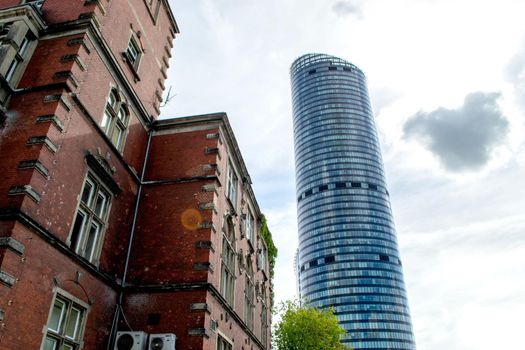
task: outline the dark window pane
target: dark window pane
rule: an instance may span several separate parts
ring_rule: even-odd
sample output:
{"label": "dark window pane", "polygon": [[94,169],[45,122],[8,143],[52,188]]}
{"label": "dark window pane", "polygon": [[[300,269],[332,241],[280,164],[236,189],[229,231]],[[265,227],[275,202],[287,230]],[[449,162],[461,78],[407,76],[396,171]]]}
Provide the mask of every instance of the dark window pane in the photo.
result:
{"label": "dark window pane", "polygon": [[77,246],[79,242],[79,238],[81,237],[83,229],[85,222],[85,215],[83,212],[79,211],[78,210],[77,214],[73,228],[70,241],[70,246],[73,250],[78,251],[78,247]]}
{"label": "dark window pane", "polygon": [[390,260],[388,256],[388,255],[383,254],[379,254],[379,257],[381,261],[388,261]]}
{"label": "dark window pane", "polygon": [[326,256],[324,260],[326,264],[327,263],[331,263],[335,262],[335,256],[331,255],[332,256]]}

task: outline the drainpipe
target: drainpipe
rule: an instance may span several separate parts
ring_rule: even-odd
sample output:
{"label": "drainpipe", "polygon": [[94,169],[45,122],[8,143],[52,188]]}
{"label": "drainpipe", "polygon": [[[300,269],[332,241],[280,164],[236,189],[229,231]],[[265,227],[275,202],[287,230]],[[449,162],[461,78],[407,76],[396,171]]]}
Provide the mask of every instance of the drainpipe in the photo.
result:
{"label": "drainpipe", "polygon": [[153,122],[151,122],[149,131],[148,132],[148,138],[144,162],[141,172],[139,186],[136,199],[130,234],[124,268],[118,299],[110,331],[110,335],[107,350],[111,350],[116,340],[116,336],[120,313],[123,312],[122,305],[127,277],[132,246],[134,238],[138,213],[139,209],[142,190],[144,184],[144,180],[151,142],[153,131]]}

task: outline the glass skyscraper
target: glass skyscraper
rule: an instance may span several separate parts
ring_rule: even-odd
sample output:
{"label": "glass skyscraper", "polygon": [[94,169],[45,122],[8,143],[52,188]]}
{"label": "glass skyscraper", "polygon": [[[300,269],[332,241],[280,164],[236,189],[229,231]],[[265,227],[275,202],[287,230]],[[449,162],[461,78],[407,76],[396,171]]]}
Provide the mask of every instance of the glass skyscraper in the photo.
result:
{"label": "glass skyscraper", "polygon": [[291,73],[296,169],[296,181],[298,208],[299,248],[297,263],[299,290],[302,298],[313,307],[333,307],[340,323],[349,333],[344,341],[355,349],[382,350],[398,349],[413,350],[415,346],[395,229],[386,185],[380,148],[368,94],[365,76],[361,70],[352,64],[339,58],[322,54],[307,54],[297,59],[291,66]]}

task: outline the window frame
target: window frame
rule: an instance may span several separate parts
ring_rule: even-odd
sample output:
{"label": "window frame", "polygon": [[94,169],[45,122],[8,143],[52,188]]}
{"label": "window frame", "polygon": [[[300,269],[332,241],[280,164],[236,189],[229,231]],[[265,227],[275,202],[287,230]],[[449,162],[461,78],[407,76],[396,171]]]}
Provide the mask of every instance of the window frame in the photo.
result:
{"label": "window frame", "polygon": [[255,303],[255,277],[252,260],[249,256],[246,263],[245,277],[244,304],[244,319],[249,329],[253,331],[254,327]]}
{"label": "window frame", "polygon": [[[2,64],[2,76],[0,80],[0,110],[7,108],[11,94],[16,89],[26,70],[28,63],[31,59],[38,43],[38,33],[34,33],[34,29],[24,18],[20,19],[13,18],[12,20],[0,21],[2,28],[2,34],[0,38],[0,46],[8,46],[8,49],[3,47],[4,53]],[[12,52],[14,49],[14,55]]]}
{"label": "window frame", "polygon": [[219,350],[233,350],[233,342],[221,332],[217,332],[217,344],[216,349]]}
{"label": "window frame", "polygon": [[[142,44],[140,40],[140,32],[136,33],[132,31],[129,38],[125,49],[122,53],[128,66],[130,67],[134,77],[135,81],[141,81],[138,73],[141,61],[144,54],[144,50]],[[130,47],[136,52],[136,55],[132,54]]]}
{"label": "window frame", "polygon": [[250,242],[252,250],[253,250],[254,246],[255,234],[255,225],[256,227],[255,217],[252,213],[252,211],[248,205],[247,212],[245,222],[246,239]]}
{"label": "window frame", "polygon": [[[83,347],[83,339],[89,311],[89,305],[81,300],[80,300],[69,293],[59,288],[55,288],[46,324],[44,329],[44,333],[40,348],[42,350],[46,350],[46,340],[51,339],[55,341],[55,349],[61,349],[65,344],[71,346],[71,349],[76,350],[81,350]],[[63,304],[58,325],[57,324],[58,329],[52,329],[50,324],[52,320],[55,307],[58,301]],[[69,331],[71,313],[74,308],[79,311],[74,329],[73,337],[67,335],[68,330]]]}
{"label": "window frame", "polygon": [[231,161],[229,161],[228,166],[226,182],[226,196],[232,205],[235,210],[237,205],[238,189],[238,179],[239,179]]}
{"label": "window frame", "polygon": [[228,303],[232,306],[234,305],[235,297],[235,268],[236,256],[237,256],[235,248],[235,229],[231,217],[227,217],[225,221],[222,240],[221,259],[221,267],[220,290],[221,294]]}
{"label": "window frame", "polygon": [[26,0],[22,3],[25,4],[30,4],[34,6],[40,11],[41,11],[44,4],[46,0]]}
{"label": "window frame", "polygon": [[268,345],[268,308],[267,301],[266,286],[263,282],[263,284],[261,284],[261,312],[260,317],[261,337],[260,339],[263,346],[263,349],[266,349]]}
{"label": "window frame", "polygon": [[[66,244],[78,255],[95,265],[98,265],[111,210],[113,194],[99,177],[89,169],[85,176],[81,190],[78,196],[78,201],[72,226]],[[86,194],[86,187],[88,184],[92,187],[87,194],[87,201],[83,201]],[[100,197],[103,197],[103,208],[98,207]],[[94,237],[91,244],[92,232],[93,227],[95,227]],[[79,215],[83,215],[81,223],[79,220]],[[76,225],[79,221],[79,226]]]}
{"label": "window frame", "polygon": [[[128,132],[129,123],[131,118],[131,115],[129,107],[116,88],[112,87],[110,90],[106,103],[100,126],[104,133],[112,144],[116,147],[119,152],[123,152]],[[121,130],[118,134],[114,134],[117,130]],[[116,135],[117,139],[114,139]]]}

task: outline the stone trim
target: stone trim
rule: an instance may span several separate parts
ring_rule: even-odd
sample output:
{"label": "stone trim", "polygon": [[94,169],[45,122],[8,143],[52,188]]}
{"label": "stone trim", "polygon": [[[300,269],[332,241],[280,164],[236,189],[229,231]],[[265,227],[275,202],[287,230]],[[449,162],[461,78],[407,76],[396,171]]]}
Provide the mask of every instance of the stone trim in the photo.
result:
{"label": "stone trim", "polygon": [[31,185],[24,185],[20,186],[14,186],[10,188],[9,192],[9,196],[26,195],[30,197],[32,199],[37,203],[39,203],[41,199],[41,195],[33,189]]}
{"label": "stone trim", "polygon": [[0,282],[1,282],[10,287],[14,285],[16,282],[16,278],[9,274],[1,270],[0,271]]}
{"label": "stone trim", "polygon": [[35,169],[42,175],[46,178],[49,176],[49,170],[38,160],[24,160],[19,163],[18,168],[19,169]]}
{"label": "stone trim", "polygon": [[24,253],[25,247],[24,245],[15,239],[11,237],[0,237],[0,248],[5,248],[9,249],[18,254],[21,255]]}
{"label": "stone trim", "polygon": [[211,313],[211,310],[208,304],[206,303],[193,303],[191,304],[190,305],[190,311],[195,312],[202,312],[202,311],[206,312]]}
{"label": "stone trim", "polygon": [[215,247],[212,241],[199,241],[195,243],[197,249],[209,249],[213,252],[215,251]]}
{"label": "stone trim", "polygon": [[50,114],[48,115],[42,115],[37,117],[36,122],[37,123],[44,123],[49,122],[53,124],[60,132],[64,132],[64,125],[62,121],[56,115]]}
{"label": "stone trim", "polygon": [[207,328],[193,328],[188,330],[188,335],[191,336],[202,336],[208,338],[210,337],[211,333],[209,329]]}
{"label": "stone trim", "polygon": [[209,262],[198,262],[200,263],[196,263],[193,265],[193,269],[197,271],[205,271],[203,270],[210,271],[212,274],[214,270],[214,269],[212,264]]}
{"label": "stone trim", "polygon": [[56,153],[58,150],[58,146],[53,143],[47,136],[36,136],[28,139],[27,144],[30,145],[38,145],[42,144],[46,146],[52,153]]}
{"label": "stone trim", "polygon": [[79,86],[79,82],[78,80],[71,71],[59,71],[61,72],[57,72],[53,75],[53,79],[56,80],[60,80],[65,79],[71,81],[74,87],[78,88]]}
{"label": "stone trim", "polygon": [[217,195],[218,193],[217,187],[218,187],[216,183],[212,183],[210,184],[206,184],[202,186],[202,192],[215,192]]}
{"label": "stone trim", "polygon": [[86,70],[86,66],[82,59],[81,59],[80,55],[76,54],[65,54],[67,55],[63,55],[60,60],[61,62],[65,62],[74,61],[79,67],[81,71],[85,71]]}
{"label": "stone trim", "polygon": [[64,95],[60,93],[56,94],[54,94],[46,95],[44,98],[44,103],[49,103],[58,101],[66,108],[68,112],[70,111],[72,107],[70,103]]}
{"label": "stone trim", "polygon": [[113,177],[113,174],[115,171],[114,167],[110,167],[109,163],[104,158],[94,155],[88,151],[85,158],[88,165],[93,172],[101,178],[101,179],[109,188],[114,194],[118,194],[122,191],[120,187],[116,181]]}
{"label": "stone trim", "polygon": [[215,204],[213,202],[209,202],[207,203],[203,203],[199,204],[199,209],[202,210],[213,210],[214,212],[218,212],[217,211]]}

